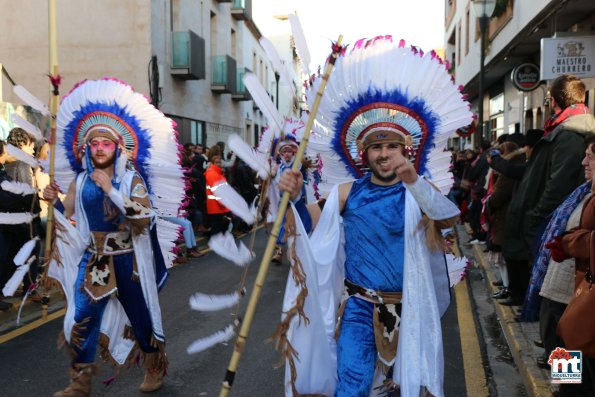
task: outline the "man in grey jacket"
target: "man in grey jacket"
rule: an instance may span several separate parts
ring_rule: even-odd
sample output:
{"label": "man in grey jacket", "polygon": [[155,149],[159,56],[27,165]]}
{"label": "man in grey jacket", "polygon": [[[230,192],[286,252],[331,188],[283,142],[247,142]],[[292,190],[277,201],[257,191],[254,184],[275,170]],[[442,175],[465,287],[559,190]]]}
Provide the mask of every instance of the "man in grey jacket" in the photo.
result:
{"label": "man in grey jacket", "polygon": [[586,148],[585,137],[595,132],[595,119],[585,104],[585,84],[578,78],[571,75],[563,75],[554,80],[550,88],[552,108],[556,112],[546,123],[544,127],[545,132],[543,138],[536,143],[516,195],[511,202],[508,213],[505,240],[503,246],[503,254],[507,262],[518,268],[517,277],[510,279],[511,299],[500,303],[507,305],[521,305],[529,282],[530,266],[539,248],[541,236],[553,212],[566,197],[584,181],[581,163]]}

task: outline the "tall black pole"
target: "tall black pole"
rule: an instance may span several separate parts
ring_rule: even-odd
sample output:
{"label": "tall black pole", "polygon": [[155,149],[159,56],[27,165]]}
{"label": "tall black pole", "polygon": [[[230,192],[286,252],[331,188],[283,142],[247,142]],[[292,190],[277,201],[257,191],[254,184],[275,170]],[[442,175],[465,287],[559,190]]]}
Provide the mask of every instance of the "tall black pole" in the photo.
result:
{"label": "tall black pole", "polygon": [[483,107],[484,103],[484,80],[485,44],[485,38],[486,34],[487,26],[489,19],[484,13],[479,19],[480,27],[480,64],[478,98],[478,115],[477,138],[477,145],[481,146],[483,139],[483,135],[484,119],[483,121],[484,111]]}
{"label": "tall black pole", "polygon": [[280,75],[276,72],[275,71],[276,89],[276,107],[278,111],[279,109],[279,85]]}

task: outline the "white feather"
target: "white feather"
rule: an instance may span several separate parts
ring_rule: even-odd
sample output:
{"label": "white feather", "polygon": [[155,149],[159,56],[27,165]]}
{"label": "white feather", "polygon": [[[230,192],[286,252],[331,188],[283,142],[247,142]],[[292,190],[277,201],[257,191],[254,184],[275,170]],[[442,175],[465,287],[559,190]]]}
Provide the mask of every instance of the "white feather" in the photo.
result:
{"label": "white feather", "polygon": [[20,85],[16,85],[12,88],[15,95],[16,95],[26,104],[37,110],[45,116],[50,116],[50,111],[46,103],[42,101],[29,92],[27,89]]}
{"label": "white feather", "polygon": [[304,32],[298,17],[294,14],[288,14],[295,45],[298,53],[302,61],[303,68],[306,75],[310,76],[309,66],[311,59],[310,54]]}
{"label": "white feather", "polygon": [[239,244],[239,248],[236,244],[235,239],[231,233],[227,232],[225,234],[221,233],[212,236],[207,245],[219,256],[232,262],[237,265],[242,267],[246,265],[254,258],[254,254],[250,252],[246,246],[241,241]]}
{"label": "white feather", "polygon": [[238,303],[240,299],[240,295],[238,292],[234,292],[234,293],[222,295],[211,295],[200,293],[196,293],[190,297],[189,302],[190,305],[193,310],[202,311],[216,311],[221,310],[232,307]]}
{"label": "white feather", "polygon": [[232,134],[228,139],[228,147],[249,166],[255,171],[256,171],[259,177],[264,180],[269,176],[270,170],[270,166],[267,160],[258,154],[259,153],[253,149],[237,134]]}
{"label": "white feather", "polygon": [[465,278],[465,271],[467,267],[468,261],[466,257],[457,257],[451,254],[446,254],[447,267],[450,281],[450,286],[452,287]]}
{"label": "white feather", "polygon": [[22,150],[11,144],[7,144],[6,147],[8,155],[13,157],[17,160],[22,161],[34,168],[39,166],[39,164],[34,157],[28,154]]}
{"label": "white feather", "polygon": [[29,185],[25,183],[5,180],[0,185],[3,191],[10,192],[16,194],[25,196],[26,195],[30,195],[36,193],[36,190]]}
{"label": "white feather", "polygon": [[18,114],[12,113],[11,118],[12,122],[27,131],[30,135],[34,136],[37,141],[42,141],[44,138],[42,133],[40,129],[26,120],[17,115]]}
{"label": "white feather", "polygon": [[34,216],[33,214],[27,212],[17,213],[12,213],[0,212],[0,224],[9,225],[23,224],[27,223],[31,223]]}
{"label": "white feather", "polygon": [[267,56],[271,62],[273,67],[279,75],[281,81],[287,85],[290,96],[296,97],[296,93],[291,79],[288,71],[285,65],[281,59],[277,51],[271,41],[265,37],[261,37],[259,41],[265,52]]}
{"label": "white feather", "polygon": [[35,237],[23,245],[14,258],[13,261],[16,266],[20,266],[24,264],[31,255],[32,252],[36,244],[38,240],[39,242],[39,237]]}
{"label": "white feather", "polygon": [[234,326],[230,324],[223,330],[217,332],[207,337],[198,339],[191,344],[187,349],[187,354],[192,354],[200,352],[206,350],[219,343],[223,343],[228,341],[235,335]]}
{"label": "white feather", "polygon": [[5,296],[13,296],[17,289],[28,272],[31,264],[35,258],[35,256],[30,258],[28,262],[22,265],[18,266],[16,270],[9,280],[7,281],[2,290],[2,294]]}
{"label": "white feather", "polygon": [[249,207],[243,197],[238,193],[227,183],[223,183],[213,187],[212,191],[215,196],[219,198],[223,205],[236,215],[246,222],[248,225],[252,225],[257,219],[257,209],[255,203],[254,203]]}
{"label": "white feather", "polygon": [[276,127],[279,131],[283,131],[283,120],[275,106],[272,102],[266,91],[253,73],[245,73],[243,80],[245,86],[251,94],[253,100],[263,113],[267,120],[270,126]]}

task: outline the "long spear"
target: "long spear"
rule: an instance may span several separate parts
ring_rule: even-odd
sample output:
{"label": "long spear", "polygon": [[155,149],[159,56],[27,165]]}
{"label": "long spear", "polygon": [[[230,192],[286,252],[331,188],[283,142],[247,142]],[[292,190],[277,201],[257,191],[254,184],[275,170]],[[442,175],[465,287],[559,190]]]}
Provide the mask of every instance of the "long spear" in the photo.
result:
{"label": "long spear", "polygon": [[[58,67],[57,44],[56,4],[56,0],[48,0],[48,16],[49,38],[49,75],[51,83],[50,102],[50,128],[49,145],[50,149],[49,168],[49,183],[53,185],[55,177],[55,153],[56,131],[56,118],[59,102],[59,92],[58,87],[60,80]],[[54,213],[54,207],[50,204],[48,207],[47,222],[44,258],[47,267],[51,255],[52,239],[52,233]]]}
{"label": "long spear", "polygon": [[[235,377],[241,354],[244,349],[255,311],[266,277],[280,229],[288,204],[290,196],[288,192],[284,192],[280,203],[279,208],[273,228],[269,236],[268,242],[264,253],[246,311],[246,314],[236,341],[234,349],[220,392],[219,397],[225,397],[229,395]],[[312,109],[305,127],[304,136],[299,146],[292,169],[294,171],[299,171],[300,164],[309,140],[310,132],[313,126],[316,114],[329,76],[340,51],[340,45],[344,36],[340,35],[330,57],[323,76],[322,81],[315,98]]]}

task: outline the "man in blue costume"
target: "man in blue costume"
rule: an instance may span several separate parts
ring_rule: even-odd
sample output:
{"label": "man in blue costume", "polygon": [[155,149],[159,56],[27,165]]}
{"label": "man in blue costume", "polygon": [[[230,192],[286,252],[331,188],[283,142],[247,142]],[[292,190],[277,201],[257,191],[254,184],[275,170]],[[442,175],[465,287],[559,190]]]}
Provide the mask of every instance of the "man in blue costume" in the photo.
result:
{"label": "man in blue costume", "polygon": [[[338,185],[338,203],[343,222],[345,241],[345,252],[344,297],[339,311],[340,323],[337,327],[339,334],[337,342],[337,371],[338,379],[335,392],[336,396],[368,396],[376,377],[375,370],[378,364],[383,370],[381,382],[388,388],[392,387],[392,367],[395,361],[400,321],[406,244],[419,244],[411,239],[406,243],[406,193],[410,192],[421,210],[432,221],[427,232],[427,241],[430,246],[441,239],[440,230],[451,226],[457,221],[458,210],[449,200],[418,175],[413,164],[405,157],[406,137],[401,132],[384,128],[370,131],[361,141],[363,158],[371,172],[356,181]],[[279,188],[290,193],[304,226],[311,222],[315,227],[321,215],[321,205],[308,206],[308,212],[303,211],[300,201],[303,179],[301,173],[289,171],[282,175]],[[427,251],[429,247],[415,247]]]}
{"label": "man in blue costume", "polygon": [[[163,283],[164,275],[153,262],[147,263],[140,251],[147,249],[138,247],[136,242],[139,237],[148,239],[153,214],[146,184],[138,173],[125,167],[126,159],[122,139],[116,131],[107,125],[99,124],[88,129],[84,136],[84,153],[82,161],[86,163],[86,170],[80,173],[71,184],[63,204],[57,201],[56,206],[67,218],[76,215],[77,228],[83,237],[87,235],[89,244],[80,261],[74,287],[74,317],[68,341],[73,355],[73,363],[71,371],[71,383],[65,390],[54,393],[54,397],[89,396],[96,352],[99,345],[102,358],[117,362],[109,351],[117,341],[115,335],[110,335],[104,329],[106,320],[118,322],[129,320],[130,325],[124,326],[123,338],[127,340],[122,348],[126,353],[135,339],[142,352],[146,368],[145,380],[140,387],[141,391],[149,392],[160,388],[167,365],[159,304],[156,297],[157,286]],[[59,187],[55,184],[45,188],[44,195],[45,200],[55,200]],[[114,297],[121,303],[120,314],[114,307]],[[110,315],[105,309],[110,308]]]}

